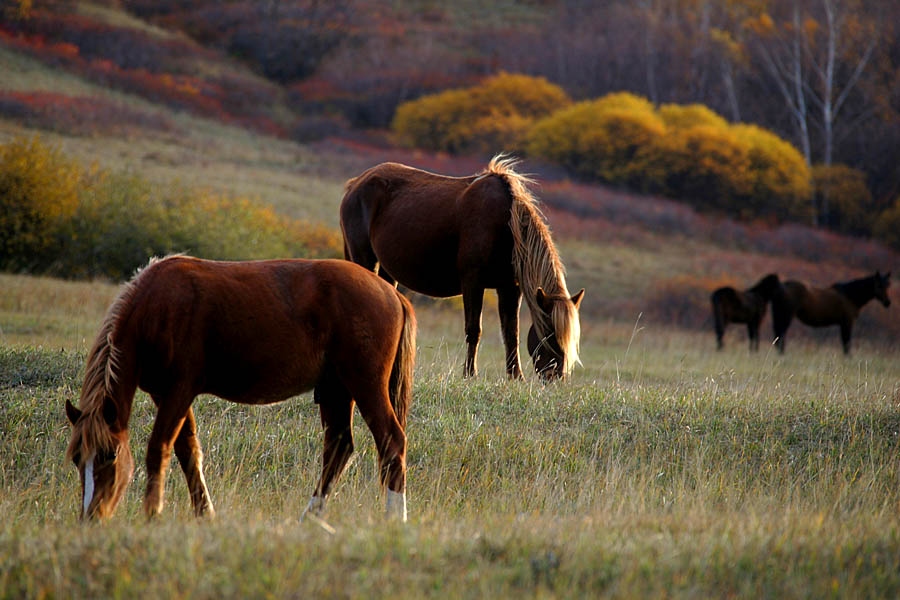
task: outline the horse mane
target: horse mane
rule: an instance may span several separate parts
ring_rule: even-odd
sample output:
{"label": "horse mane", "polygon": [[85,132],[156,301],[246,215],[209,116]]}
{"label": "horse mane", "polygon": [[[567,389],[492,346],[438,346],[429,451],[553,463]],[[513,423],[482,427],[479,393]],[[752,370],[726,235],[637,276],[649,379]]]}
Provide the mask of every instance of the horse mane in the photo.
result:
{"label": "horse mane", "polygon": [[83,458],[99,449],[112,449],[117,441],[103,415],[104,403],[107,398],[114,398],[114,387],[118,380],[120,372],[120,351],[113,342],[113,334],[118,323],[132,303],[137,291],[139,278],[146,268],[164,259],[152,257],[146,267],[138,270],[130,281],[126,283],[106,313],[100,329],[89,353],[79,404],[82,415],[73,427],[74,432],[66,454],[69,460],[78,452]]}
{"label": "horse mane", "polygon": [[539,286],[551,297],[563,296],[568,301],[570,297],[565,280],[565,270],[537,201],[528,189],[528,185],[535,182],[528,176],[513,170],[519,159],[499,154],[494,156],[483,173],[497,175],[506,181],[513,199],[510,224],[514,242],[513,264],[516,276],[528,307],[537,333],[540,338],[545,338],[554,332],[558,344],[564,355],[563,373],[568,374],[579,359],[580,322],[577,311],[572,302],[554,302],[551,314],[547,314],[538,304],[535,292]]}

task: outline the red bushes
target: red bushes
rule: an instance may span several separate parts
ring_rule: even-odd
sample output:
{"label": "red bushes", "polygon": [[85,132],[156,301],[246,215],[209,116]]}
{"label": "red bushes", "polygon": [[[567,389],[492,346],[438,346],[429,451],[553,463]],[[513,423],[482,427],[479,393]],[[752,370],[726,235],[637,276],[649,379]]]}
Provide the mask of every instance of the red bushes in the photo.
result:
{"label": "red bushes", "polygon": [[94,97],[76,97],[48,92],[0,92],[0,117],[9,117],[32,127],[61,131],[65,133],[83,135],[98,133],[120,133],[138,128],[144,128],[158,130],[171,130],[175,128],[171,120],[161,115],[132,109],[121,104],[110,102]]}
{"label": "red bushes", "polygon": [[30,55],[45,63],[66,68],[94,82],[134,94],[179,110],[185,110],[198,115],[253,128],[269,134],[285,135],[285,129],[269,111],[267,99],[277,92],[274,87],[258,81],[228,75],[209,77],[198,74],[198,61],[212,57],[212,53],[188,42],[157,38],[134,29],[112,27],[72,15],[53,15],[35,11],[30,19],[0,25],[0,44]]}

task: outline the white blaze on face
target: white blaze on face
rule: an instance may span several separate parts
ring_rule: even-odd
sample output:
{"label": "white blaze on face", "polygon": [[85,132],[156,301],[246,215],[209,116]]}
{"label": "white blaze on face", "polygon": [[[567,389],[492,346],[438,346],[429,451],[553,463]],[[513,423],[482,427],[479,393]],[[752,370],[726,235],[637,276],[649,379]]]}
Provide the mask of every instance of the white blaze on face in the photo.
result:
{"label": "white blaze on face", "polygon": [[83,518],[88,517],[88,510],[92,501],[94,493],[94,480],[93,465],[94,455],[92,454],[85,463],[84,472],[84,485],[83,508]]}

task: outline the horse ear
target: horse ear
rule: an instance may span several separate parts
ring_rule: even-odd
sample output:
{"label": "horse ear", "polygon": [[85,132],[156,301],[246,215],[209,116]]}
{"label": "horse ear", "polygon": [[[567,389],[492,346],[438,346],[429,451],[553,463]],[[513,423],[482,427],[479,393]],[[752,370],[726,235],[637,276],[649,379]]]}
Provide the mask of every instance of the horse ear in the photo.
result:
{"label": "horse ear", "polygon": [[66,413],[69,420],[72,425],[74,425],[82,415],[82,411],[77,408],[68,400],[66,400]]}
{"label": "horse ear", "polygon": [[584,296],[585,290],[581,289],[578,293],[571,297],[571,299],[576,309],[579,309]]}
{"label": "horse ear", "polygon": [[552,304],[548,298],[542,287],[538,287],[536,291],[536,298],[538,306],[545,312],[549,314],[552,309]]}
{"label": "horse ear", "polygon": [[118,412],[117,408],[110,398],[105,398],[103,406],[103,413],[104,421],[111,427],[117,422]]}

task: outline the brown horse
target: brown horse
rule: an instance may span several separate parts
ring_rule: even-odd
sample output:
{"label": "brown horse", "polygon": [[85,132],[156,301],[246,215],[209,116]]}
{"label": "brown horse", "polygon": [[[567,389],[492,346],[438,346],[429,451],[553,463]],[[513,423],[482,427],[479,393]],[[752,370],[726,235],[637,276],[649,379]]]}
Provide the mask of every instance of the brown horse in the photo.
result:
{"label": "brown horse", "polygon": [[797,281],[786,281],[772,298],[773,327],[775,340],[780,352],[784,352],[786,332],[794,316],[804,323],[813,327],[839,325],[844,353],[849,354],[852,328],[861,308],[875,297],[887,308],[891,303],[887,293],[890,282],[890,272],[883,275],[877,271],[873,275],[843,283],[837,283],[828,288],[814,288]]}
{"label": "brown horse", "polygon": [[711,299],[717,343],[717,349],[721,350],[723,346],[723,337],[727,325],[732,322],[747,324],[749,342],[751,352],[759,349],[759,326],[765,314],[767,305],[773,295],[780,285],[779,279],[776,274],[768,274],[759,281],[752,287],[742,292],[736,290],[732,287],[727,286],[716,289],[711,295]]}
{"label": "brown horse", "polygon": [[67,401],[66,411],[73,428],[67,454],[79,471],[82,483],[81,518],[105,518],[113,513],[131,479],[134,465],[128,442],[128,424],[136,388],[146,391],[159,408],[146,453],[148,479],[143,509],[151,517],[162,510],[165,475],[173,448],[185,475],[196,515],[214,513],[202,470],[202,455],[191,405],[197,395],[207,393],[241,404],[272,404],[313,388],[324,429],[323,470],[307,511],[320,514],[333,484],[353,452],[352,417],[355,402],[374,437],[379,455],[381,484],[387,487],[387,511],[405,520],[406,416],[411,394],[416,324],[411,304],[397,291],[366,270],[345,261],[276,260],[239,263],[206,261],[182,255],[153,261],[125,286],[109,310],[89,355],[79,409]]}
{"label": "brown horse", "polygon": [[568,375],[578,360],[580,329],[578,311],[584,290],[570,297],[566,286],[564,268],[536,202],[528,190],[529,179],[513,170],[516,160],[497,155],[483,172],[465,177],[441,176],[396,163],[378,164],[348,182],[340,210],[345,258],[380,273],[385,280],[403,285],[425,295],[438,297],[463,296],[467,350],[463,375],[473,376],[477,374],[476,355],[481,333],[481,318],[484,289],[496,289],[501,329],[506,351],[506,371],[510,378],[522,378],[518,347],[520,302],[523,293],[534,322],[528,336],[528,348],[537,371],[547,379]]}

